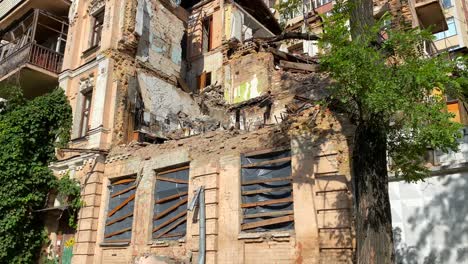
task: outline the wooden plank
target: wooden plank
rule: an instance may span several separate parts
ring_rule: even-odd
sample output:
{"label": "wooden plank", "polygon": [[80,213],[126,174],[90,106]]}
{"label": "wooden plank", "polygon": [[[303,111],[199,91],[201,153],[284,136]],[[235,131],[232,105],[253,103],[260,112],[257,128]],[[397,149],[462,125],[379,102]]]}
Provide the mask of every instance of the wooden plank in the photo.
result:
{"label": "wooden plank", "polygon": [[104,236],[104,238],[108,238],[113,236],[121,234],[132,230],[132,228],[130,227],[126,228],[125,228],[111,233]]}
{"label": "wooden plank", "polygon": [[271,160],[260,162],[248,164],[242,165],[242,168],[248,168],[257,167],[274,164],[277,163],[281,163],[291,161],[291,157],[284,157],[286,158],[274,159],[276,160]]}
{"label": "wooden plank", "polygon": [[177,208],[185,203],[189,202],[188,201],[188,197],[186,197],[186,198],[180,201],[164,211],[159,214],[152,219],[157,220],[163,217]]}
{"label": "wooden plank", "polygon": [[133,216],[133,212],[128,214],[127,214],[121,217],[115,219],[107,223],[106,222],[106,226],[108,226],[120,221],[121,221],[129,217]]}
{"label": "wooden plank", "polygon": [[268,205],[284,203],[293,202],[293,198],[291,197],[288,198],[276,199],[265,201],[250,203],[245,204],[241,204],[241,208],[248,208],[252,207]]}
{"label": "wooden plank", "polygon": [[352,247],[322,247],[318,249],[321,251],[324,250],[354,250],[354,248]]}
{"label": "wooden plank", "polygon": [[115,240],[110,239],[103,241],[106,243],[123,243],[127,242],[129,243],[132,241],[129,239],[117,239]]}
{"label": "wooden plank", "polygon": [[311,72],[315,72],[319,70],[319,65],[315,64],[309,64],[303,63],[291,62],[283,60],[280,60],[280,66],[284,68],[289,69],[301,70]]}
{"label": "wooden plank", "polygon": [[317,214],[320,214],[322,212],[337,211],[346,210],[350,210],[352,209],[347,207],[345,208],[333,208],[319,209],[317,210]]}
{"label": "wooden plank", "polygon": [[136,180],[133,178],[131,179],[124,179],[117,181],[111,184],[114,185],[124,184],[127,183],[133,182]]}
{"label": "wooden plank", "polygon": [[182,78],[178,77],[176,77],[178,83],[184,92],[190,93],[191,91],[188,85]]}
{"label": "wooden plank", "polygon": [[136,188],[138,186],[134,185],[130,187],[123,190],[112,195],[111,198],[113,198],[119,195],[123,194]]}
{"label": "wooden plank", "polygon": [[126,205],[135,198],[135,194],[132,194],[131,196],[126,199],[126,200],[116,207],[110,212],[109,211],[108,217],[110,217],[115,214],[115,213]]}
{"label": "wooden plank", "polygon": [[334,171],[322,172],[318,172],[314,173],[315,177],[323,177],[338,176],[339,171],[335,170]]}
{"label": "wooden plank", "polygon": [[155,237],[157,239],[161,237],[169,232],[187,220],[183,218],[179,220],[174,223],[161,233]]}
{"label": "wooden plank", "polygon": [[185,233],[181,232],[177,233],[169,234],[166,234],[160,237],[163,238],[168,238],[177,237],[181,237],[185,235]]}
{"label": "wooden plank", "polygon": [[319,191],[316,192],[316,195],[324,194],[328,193],[337,192],[344,192],[348,193],[348,189],[346,188],[342,188],[344,189],[335,189],[331,190]]}
{"label": "wooden plank", "polygon": [[160,204],[165,202],[173,200],[182,196],[184,196],[188,194],[188,192],[184,192],[180,193],[166,197],[155,201],[156,204]]}
{"label": "wooden plank", "polygon": [[288,187],[271,188],[267,188],[255,190],[246,191],[242,191],[242,195],[251,195],[256,194],[267,193],[279,191],[287,191],[291,190],[292,192],[292,186],[286,186]]}
{"label": "wooden plank", "polygon": [[260,155],[271,154],[275,154],[279,152],[288,151],[290,150],[290,146],[285,146],[287,147],[283,147],[271,148],[263,149],[245,153],[244,154],[245,157],[252,157]]}
{"label": "wooden plank", "polygon": [[315,159],[325,158],[326,157],[339,155],[338,154],[337,152],[329,152],[327,153],[321,153],[317,155],[314,156]]}
{"label": "wooden plank", "polygon": [[[172,223],[178,219],[186,215],[187,213],[187,211],[185,210],[170,219],[162,223],[158,226],[154,228],[153,229],[153,233],[158,231],[164,227]],[[182,220],[186,220],[185,218]]]}
{"label": "wooden plank", "polygon": [[286,53],[278,50],[272,47],[268,47],[267,51],[268,51],[277,56],[286,60],[288,60],[288,57]]}
{"label": "wooden plank", "polygon": [[291,215],[295,212],[292,210],[287,210],[283,211],[275,211],[262,213],[252,214],[248,214],[243,216],[244,219],[256,218],[263,217],[283,216],[284,215]]}
{"label": "wooden plank", "polygon": [[242,230],[252,229],[255,228],[265,226],[282,223],[290,222],[294,220],[294,216],[292,215],[287,215],[289,216],[285,216],[271,219],[258,221],[257,222],[242,224],[241,227]]}
{"label": "wooden plank", "polygon": [[185,166],[172,169],[166,170],[159,172],[158,171],[158,175],[163,175],[171,173],[180,171],[189,169],[189,165]]}
{"label": "wooden plank", "polygon": [[180,179],[176,179],[167,177],[157,176],[156,179],[158,180],[170,182],[185,184],[188,184],[188,181]]}
{"label": "wooden plank", "polygon": [[290,176],[286,177],[274,178],[270,178],[255,180],[242,182],[242,185],[249,185],[265,183],[275,182],[284,181],[292,180],[292,177]]}

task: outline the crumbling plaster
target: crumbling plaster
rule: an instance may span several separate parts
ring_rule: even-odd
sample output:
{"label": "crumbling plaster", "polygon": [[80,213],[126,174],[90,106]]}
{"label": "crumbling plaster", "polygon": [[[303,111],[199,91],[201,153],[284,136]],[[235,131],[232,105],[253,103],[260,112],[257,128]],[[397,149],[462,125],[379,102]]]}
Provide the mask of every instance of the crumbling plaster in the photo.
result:
{"label": "crumbling plaster", "polygon": [[[114,149],[109,155],[106,161],[105,184],[111,179],[136,173],[141,179],[137,192],[137,197],[133,227],[132,241],[128,247],[114,248],[100,247],[98,257],[102,263],[112,263],[121,259],[135,262],[150,258],[164,258],[164,263],[187,262],[196,263],[198,252],[198,223],[192,221],[194,212],[189,212],[186,238],[179,241],[168,242],[151,240],[151,224],[155,171],[167,167],[190,162],[189,199],[192,199],[197,186],[204,185],[206,189],[207,213],[207,263],[318,263],[321,259],[331,261],[341,258],[344,263],[351,263],[351,255],[344,250],[331,253],[319,251],[320,246],[340,244],[343,248],[354,244],[351,231],[343,231],[339,233],[319,232],[319,228],[324,225],[350,224],[351,216],[344,211],[317,214],[315,219],[310,217],[316,210],[337,204],[347,204],[351,200],[332,197],[322,200],[321,196],[312,195],[317,191],[348,187],[350,178],[348,153],[350,149],[348,145],[349,137],[342,133],[343,129],[352,132],[352,127],[342,123],[341,116],[334,117],[331,112],[322,112],[317,117],[317,125],[308,125],[310,116],[314,111],[312,108],[290,122],[290,127],[275,126],[250,132],[226,131],[216,131],[185,139],[169,141],[165,144],[144,146],[136,145]],[[242,153],[286,146],[292,149],[294,201],[295,228],[293,232],[259,233],[240,233],[240,187],[235,187],[240,185],[240,157]],[[336,169],[339,173],[329,179],[319,178],[319,174]],[[100,221],[97,237],[97,241],[102,241],[105,216]],[[101,216],[106,214],[106,198],[104,192],[101,202]],[[332,155],[321,159],[321,154]]]}
{"label": "crumbling plaster", "polygon": [[[241,50],[236,58],[226,58],[224,17],[228,8],[220,5],[225,1],[214,1],[192,12],[200,12],[186,21],[160,1],[152,0],[127,1],[121,0],[107,0],[104,37],[105,48],[97,52],[97,63],[90,58],[80,58],[75,61],[81,68],[70,68],[61,80],[72,97],[78,95],[78,79],[94,71],[96,95],[100,97],[93,103],[96,118],[109,132],[94,142],[93,134],[74,145],[82,148],[97,147],[112,150],[104,161],[102,157],[75,175],[83,184],[83,196],[88,204],[80,211],[73,263],[145,263],[149,261],[166,263],[196,260],[198,256],[198,223],[193,221],[193,211],[188,214],[187,236],[184,240],[169,242],[151,240],[154,180],[155,170],[190,162],[189,199],[200,185],[206,186],[207,216],[207,263],[316,263],[343,258],[345,263],[350,263],[352,250],[339,250],[334,253],[320,251],[319,248],[341,243],[348,248],[354,246],[352,230],[322,233],[318,228],[350,223],[351,215],[345,211],[319,214],[317,210],[349,203],[350,197],[346,191],[342,196],[319,197],[315,192],[335,188],[350,188],[349,155],[350,148],[348,134],[353,128],[343,122],[337,114],[314,107],[314,101],[324,97],[323,88],[327,82],[326,77],[313,73],[292,73],[276,67],[277,59],[269,52]],[[295,230],[290,232],[258,233],[241,233],[240,184],[240,155],[247,152],[287,146],[292,149]],[[103,240],[109,194],[107,187],[111,180],[135,173],[139,179],[131,244],[121,247],[100,245]],[[132,143],[128,145],[134,129],[133,116],[138,95],[142,99],[145,110],[154,115],[164,138],[175,139],[159,145]],[[204,55],[188,50],[189,64],[185,66],[182,60],[181,43],[185,28],[188,24],[188,43],[196,43],[200,28],[200,19],[207,14],[213,14],[215,29],[214,50]],[[212,85],[196,95],[182,90],[178,78],[184,77],[186,68],[188,85],[193,87],[197,75],[204,71],[212,72]],[[83,36],[81,30],[85,27],[87,16],[76,18],[74,36]],[[337,169],[329,178],[318,178],[318,174]],[[81,55],[80,46],[72,44],[72,49]],[[303,101],[298,101],[294,95],[300,95]],[[232,99],[225,101],[225,95]]]}

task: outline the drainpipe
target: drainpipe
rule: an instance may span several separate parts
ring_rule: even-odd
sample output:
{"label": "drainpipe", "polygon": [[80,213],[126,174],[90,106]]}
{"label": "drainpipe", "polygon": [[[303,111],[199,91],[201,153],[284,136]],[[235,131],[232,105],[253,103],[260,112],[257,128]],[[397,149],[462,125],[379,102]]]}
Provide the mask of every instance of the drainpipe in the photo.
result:
{"label": "drainpipe", "polygon": [[199,255],[198,264],[205,264],[206,252],[206,228],[205,197],[204,186],[200,186],[197,190],[195,195],[192,200],[187,209],[192,212],[198,203],[199,209],[198,213],[199,219]]}
{"label": "drainpipe", "polygon": [[199,258],[198,263],[201,264],[205,264],[206,246],[206,223],[205,202],[205,196],[204,187],[201,187],[201,191],[199,197],[199,235],[200,233],[199,240]]}

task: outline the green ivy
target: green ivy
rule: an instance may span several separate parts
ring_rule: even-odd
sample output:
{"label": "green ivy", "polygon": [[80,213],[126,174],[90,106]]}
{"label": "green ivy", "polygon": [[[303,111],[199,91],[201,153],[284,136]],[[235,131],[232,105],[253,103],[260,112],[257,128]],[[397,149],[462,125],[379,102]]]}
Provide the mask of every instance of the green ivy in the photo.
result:
{"label": "green ivy", "polygon": [[59,179],[55,187],[58,193],[57,198],[64,204],[68,206],[69,216],[70,214],[69,221],[69,226],[76,229],[76,218],[78,210],[83,206],[83,202],[80,198],[80,193],[81,191],[80,186],[78,181],[70,178],[68,174]]}
{"label": "green ivy", "polygon": [[49,163],[55,159],[55,150],[56,146],[62,146],[68,142],[71,123],[71,109],[63,90],[57,89],[48,94],[29,101],[17,99],[21,97],[8,98],[8,93],[17,96],[20,92],[7,93],[6,99],[10,99],[0,108],[0,145],[2,150],[0,156],[0,263],[33,263],[37,258],[37,254],[44,240],[43,232],[44,228],[39,213],[34,211],[45,208],[49,191],[57,185],[57,180],[48,167]]}

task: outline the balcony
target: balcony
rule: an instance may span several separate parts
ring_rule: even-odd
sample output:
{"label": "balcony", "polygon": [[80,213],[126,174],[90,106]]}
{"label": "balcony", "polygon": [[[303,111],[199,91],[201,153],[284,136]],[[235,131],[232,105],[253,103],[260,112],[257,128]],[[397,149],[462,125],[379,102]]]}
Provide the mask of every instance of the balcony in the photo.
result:
{"label": "balcony", "polygon": [[444,12],[439,0],[416,0],[415,7],[416,12],[418,17],[420,26],[423,28],[430,28],[433,34],[447,30],[448,28],[445,18]]}
{"label": "balcony", "polygon": [[22,19],[11,25],[4,31],[0,32],[0,82],[9,82],[21,86],[26,97],[31,98],[45,93],[58,86],[58,74],[61,71],[68,27],[64,19],[60,18],[41,10],[36,9],[29,13]]}

